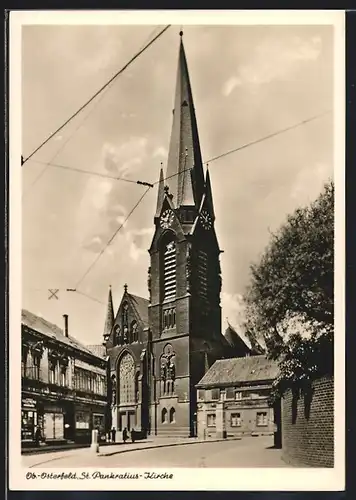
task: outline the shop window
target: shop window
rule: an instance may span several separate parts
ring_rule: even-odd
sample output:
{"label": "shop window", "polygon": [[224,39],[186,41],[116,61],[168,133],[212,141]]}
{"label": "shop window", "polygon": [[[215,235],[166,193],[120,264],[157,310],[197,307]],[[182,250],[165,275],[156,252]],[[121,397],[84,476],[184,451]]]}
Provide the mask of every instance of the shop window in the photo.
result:
{"label": "shop window", "polygon": [[175,423],[175,409],[173,408],[171,408],[169,414],[169,419],[170,423]]}
{"label": "shop window", "polygon": [[256,422],[257,426],[267,426],[268,423],[267,418],[267,412],[257,412],[256,418]]}
{"label": "shop window", "polygon": [[216,415],[215,413],[213,414],[208,414],[207,417],[207,426],[210,427],[215,427],[216,425]]}
{"label": "shop window", "polygon": [[76,428],[79,429],[90,429],[90,414],[86,412],[77,412],[76,415]]}
{"label": "shop window", "polygon": [[32,441],[34,438],[35,419],[35,415],[36,415],[34,411],[30,411],[24,410],[22,412],[21,439],[24,441]]}
{"label": "shop window", "polygon": [[51,439],[64,439],[64,418],[62,413],[55,413],[49,412],[44,414],[44,431],[46,440]]}
{"label": "shop window", "polygon": [[166,408],[163,408],[161,414],[161,422],[163,423],[167,423],[167,413],[168,413]]}
{"label": "shop window", "polygon": [[231,427],[240,427],[241,425],[241,414],[239,413],[232,413],[231,416]]}
{"label": "shop window", "polygon": [[100,432],[104,432],[105,428],[104,423],[104,415],[102,414],[93,414],[93,429],[96,429],[100,431]]}

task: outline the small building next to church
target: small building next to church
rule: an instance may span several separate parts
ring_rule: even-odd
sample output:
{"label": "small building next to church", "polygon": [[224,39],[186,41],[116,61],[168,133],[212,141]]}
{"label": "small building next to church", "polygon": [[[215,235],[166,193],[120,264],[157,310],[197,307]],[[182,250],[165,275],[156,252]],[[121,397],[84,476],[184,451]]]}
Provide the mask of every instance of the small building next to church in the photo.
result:
{"label": "small building next to church", "polygon": [[107,387],[107,362],[99,348],[95,353],[68,334],[68,317],[64,315],[64,329],[26,310],[22,310],[22,364],[21,440],[22,446],[33,446],[36,440],[35,431],[40,428],[41,442],[49,444],[57,444],[67,442],[90,442],[92,429],[97,428],[101,434],[105,436],[108,412]]}
{"label": "small building next to church", "polygon": [[275,433],[275,418],[273,408],[269,407],[268,400],[272,384],[278,373],[278,366],[276,362],[268,359],[263,355],[248,356],[242,357],[217,360],[197,384],[197,424],[198,436],[203,439],[210,437],[224,437],[256,434],[261,435]]}

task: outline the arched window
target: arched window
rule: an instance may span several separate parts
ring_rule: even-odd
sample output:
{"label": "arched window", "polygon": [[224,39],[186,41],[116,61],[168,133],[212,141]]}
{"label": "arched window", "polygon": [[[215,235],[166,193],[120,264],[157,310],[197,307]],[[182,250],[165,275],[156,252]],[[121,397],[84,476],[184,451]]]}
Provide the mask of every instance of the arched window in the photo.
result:
{"label": "arched window", "polygon": [[120,403],[135,403],[135,365],[134,361],[132,357],[129,353],[125,353],[120,362],[119,367],[119,397]]}
{"label": "arched window", "polygon": [[161,371],[160,375],[161,381],[161,395],[172,395],[175,391],[175,377],[176,379],[175,353],[173,349],[171,344],[167,344],[164,348],[160,360]]}
{"label": "arched window", "polygon": [[173,408],[171,408],[169,414],[169,421],[170,423],[174,423],[175,421],[175,409]]}
{"label": "arched window", "polygon": [[125,343],[125,344],[129,342],[129,332],[128,315],[128,311],[129,307],[127,302],[126,301],[123,305],[122,312],[122,325],[123,339],[123,343]]}
{"label": "arched window", "polygon": [[163,408],[161,414],[161,422],[163,423],[167,423],[167,415],[168,413],[166,408]]}
{"label": "arched window", "polygon": [[140,372],[137,372],[135,378],[135,402],[137,403],[139,400],[139,380]]}
{"label": "arched window", "polygon": [[163,300],[173,300],[176,295],[176,243],[172,240],[169,241],[165,240],[163,247]]}
{"label": "arched window", "polygon": [[134,342],[138,340],[137,333],[138,326],[136,321],[135,320],[131,322],[130,331],[130,342]]}

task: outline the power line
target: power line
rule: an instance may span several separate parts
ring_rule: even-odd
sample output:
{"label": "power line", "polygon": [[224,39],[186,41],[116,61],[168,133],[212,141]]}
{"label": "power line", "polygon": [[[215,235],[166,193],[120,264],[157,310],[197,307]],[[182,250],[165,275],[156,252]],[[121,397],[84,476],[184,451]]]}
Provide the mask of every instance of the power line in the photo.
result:
{"label": "power line", "polygon": [[305,124],[315,120],[321,117],[331,113],[331,109],[321,114],[317,115],[280,130],[256,140],[252,141],[232,150],[226,152],[222,154],[207,160],[204,164],[210,163],[233,153],[241,150],[250,146],[264,141],[274,137],[280,134],[291,130],[299,127]]}
{"label": "power line", "polygon": [[94,297],[93,297],[90,295],[78,290],[74,290],[76,293],[85,297],[102,305],[106,305],[105,303]]}
{"label": "power line", "polygon": [[[78,282],[74,289],[67,289],[67,291],[75,291],[84,295],[84,293],[78,291],[78,287],[96,264],[107,248],[112,242],[118,233],[124,226],[129,218],[142,201],[150,189],[155,185],[159,184],[160,181],[157,181],[152,184],[130,180],[134,182],[148,186],[146,190],[142,195],[126,217],[122,224],[116,229],[114,233]],[[256,140],[245,144],[239,147],[217,156],[203,163],[205,164],[210,163],[216,160],[250,146],[266,140],[310,122],[326,114],[330,113],[330,110],[328,112],[309,118],[298,123],[280,130]],[[165,178],[164,181],[168,180],[168,179],[180,174],[181,172],[191,170],[191,168],[189,168]],[[99,302],[98,300],[88,296],[90,298]]]}
{"label": "power line", "polygon": [[[78,130],[82,127],[91,114],[98,106],[107,93],[110,88],[114,81],[111,81],[104,90],[102,94],[94,105],[85,116],[73,132],[61,146],[49,162],[45,162],[37,161],[37,163],[43,163],[45,166],[41,171],[29,188],[22,197],[22,199],[27,195],[29,191],[33,188],[46,172],[50,166],[58,167],[59,168],[75,170],[75,167],[67,167],[52,163],[57,158],[59,154],[65,147],[73,137]],[[156,27],[149,36],[148,41],[153,34],[157,29]],[[21,156],[21,166],[24,162],[23,156]],[[143,46],[147,43],[145,42]],[[27,158],[30,159],[30,157]]]}
{"label": "power line", "polygon": [[118,177],[107,174],[92,171],[83,169],[80,169],[75,167],[62,165],[60,164],[49,162],[43,162],[35,160],[32,160],[40,164],[44,164],[50,167],[53,167],[70,171],[72,171],[83,174],[97,176],[102,178],[106,178],[114,180],[137,184],[137,181],[131,179],[127,179],[123,177]]}
{"label": "power line", "polygon": [[[285,128],[272,133],[250,142],[244,144],[238,147],[221,154],[212,158],[208,160],[203,163],[205,165],[210,164],[215,161],[221,158],[244,149],[248,147],[259,143],[265,141],[278,135],[299,127],[308,123],[324,116],[331,113],[331,109],[325,112],[314,116],[304,120]],[[191,167],[171,175],[162,180],[165,181],[178,175],[186,171],[191,170]],[[159,184],[159,180],[152,183],[155,185]]]}
{"label": "power line", "polygon": [[106,249],[112,242],[118,233],[124,226],[129,218],[142,201],[143,199],[151,188],[149,186],[141,196],[138,201],[126,217],[122,224],[117,228],[112,236],[97,256],[84,274],[81,278],[77,283],[75,287],[77,289],[78,287],[93,268],[96,264]]}
{"label": "power line", "polygon": [[105,84],[84,104],[73,114],[58,128],[43,141],[27,158],[22,159],[21,163],[24,164],[37,152],[54,136],[61,130],[75,117],[89,104],[120,75],[124,71],[150,46],[172,25],[167,25],[149,42],[130,59],[129,62],[111,77],[109,81]]}

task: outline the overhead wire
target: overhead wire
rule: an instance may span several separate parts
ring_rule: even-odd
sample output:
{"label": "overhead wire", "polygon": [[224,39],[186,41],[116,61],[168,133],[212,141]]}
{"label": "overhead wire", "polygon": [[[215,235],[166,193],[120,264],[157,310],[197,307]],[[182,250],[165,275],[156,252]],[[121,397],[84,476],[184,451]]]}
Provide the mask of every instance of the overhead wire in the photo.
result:
{"label": "overhead wire", "polygon": [[138,182],[137,181],[123,177],[119,177],[107,174],[78,168],[70,166],[63,165],[55,163],[50,162],[52,163],[42,162],[37,160],[33,160],[37,162],[36,163],[48,165],[49,167],[53,167],[70,171],[83,174],[96,176],[99,177],[104,178],[136,184]]}
{"label": "overhead wire", "polygon": [[[288,127],[281,129],[271,134],[265,136],[256,140],[244,144],[239,147],[222,154],[214,157],[204,163],[204,165],[209,164],[223,157],[256,144],[264,141],[298,127],[306,124],[331,112],[329,111],[326,112],[301,121]],[[148,188],[143,194],[128,215],[125,220],[114,233],[83,276],[78,282],[77,286],[82,282],[92,269],[110,244],[135,210],[140,204],[148,192],[150,188],[149,186]],[[191,168],[181,171],[165,178],[164,181],[169,179],[180,174],[181,172],[191,170]],[[156,181],[151,185],[157,185],[161,181]]]}
{"label": "overhead wire", "polygon": [[[226,156],[244,149],[250,146],[254,145],[301,126],[323,116],[330,113],[331,110],[309,118],[280,130],[244,144],[238,147],[211,158],[203,163],[205,165],[211,164],[213,162]],[[38,160],[31,160],[40,164],[44,164],[50,167],[58,168],[84,174],[96,176],[109,179],[131,183],[147,185],[149,183],[145,183],[133,179],[129,179],[125,177],[118,177],[103,173],[96,172],[51,162],[42,162]],[[191,168],[184,169],[178,173],[173,174],[164,178],[164,181],[176,176],[183,172],[190,170]],[[155,181],[151,185],[156,185],[161,181]]]}
{"label": "overhead wire", "polygon": [[[277,136],[281,134],[304,125],[308,123],[324,116],[331,113],[331,109],[325,112],[314,116],[277,131],[250,142],[244,144],[238,147],[211,158],[204,162],[203,161],[203,165],[207,165],[222,158],[256,144],[260,143]],[[183,172],[191,170],[191,166],[189,168],[181,170],[181,171],[171,175],[164,178],[163,181],[165,181],[178,175]],[[161,181],[159,180],[152,183],[155,185],[159,184]]]}
{"label": "overhead wire", "polygon": [[86,277],[96,264],[107,248],[112,242],[121,229],[123,228],[130,217],[135,210],[140,204],[148,192],[148,191],[152,188],[148,187],[141,196],[137,202],[126,217],[125,219],[120,226],[116,229],[114,233],[110,238],[97,256],[77,283],[75,287],[77,289],[79,285],[83,282]]}
{"label": "overhead wire", "polygon": [[87,101],[74,113],[59,127],[52,133],[37,147],[25,158],[22,159],[22,165],[23,165],[48,142],[53,137],[59,132],[74,118],[94,100],[104,90],[121,74],[148,48],[161,36],[168,30],[171,25],[167,25],[151,40],[147,43],[118,71]]}
{"label": "overhead wire", "polygon": [[[76,171],[82,173],[92,173],[83,171],[74,167],[68,167],[61,165],[55,164],[53,163],[60,153],[83,125],[102,100],[107,94],[107,92],[111,87],[114,82],[112,79],[109,84],[106,86],[101,95],[94,105],[89,111],[83,118],[74,131],[61,146],[49,162],[42,162],[38,160],[32,160],[39,164],[43,163],[45,166],[38,175],[25,193],[23,194],[22,199],[26,198],[26,196],[33,188],[45,173],[49,167],[54,167]],[[156,27],[150,34],[149,36],[141,47],[141,54],[142,52],[142,48],[146,47],[147,42],[154,34],[158,27]],[[22,160],[22,165],[24,164],[24,160]],[[26,161],[30,159],[29,156]],[[94,172],[92,175],[96,175]],[[115,180],[119,180],[117,177]],[[128,179],[127,182],[131,182]],[[60,130],[58,128],[57,132]],[[107,176],[109,178],[113,177]]]}

